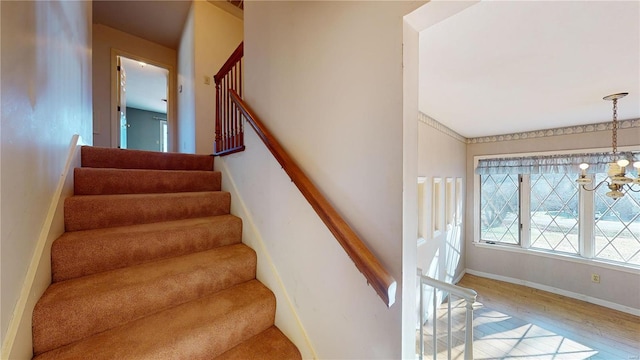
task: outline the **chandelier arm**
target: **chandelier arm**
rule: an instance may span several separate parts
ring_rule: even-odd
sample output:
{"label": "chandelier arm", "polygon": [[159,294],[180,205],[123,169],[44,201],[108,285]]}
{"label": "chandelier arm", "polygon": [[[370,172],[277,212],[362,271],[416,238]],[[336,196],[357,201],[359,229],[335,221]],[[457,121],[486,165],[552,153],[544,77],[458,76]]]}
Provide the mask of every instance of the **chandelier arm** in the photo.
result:
{"label": "chandelier arm", "polygon": [[595,191],[601,186],[606,183],[608,185],[609,183],[605,180],[603,180],[594,187],[591,189],[587,189],[585,184],[581,185],[582,189],[586,191]]}
{"label": "chandelier arm", "polygon": [[630,186],[629,184],[627,190],[629,190],[633,192],[640,193],[640,188],[639,186],[638,190],[634,190],[634,185],[636,184],[631,184]]}

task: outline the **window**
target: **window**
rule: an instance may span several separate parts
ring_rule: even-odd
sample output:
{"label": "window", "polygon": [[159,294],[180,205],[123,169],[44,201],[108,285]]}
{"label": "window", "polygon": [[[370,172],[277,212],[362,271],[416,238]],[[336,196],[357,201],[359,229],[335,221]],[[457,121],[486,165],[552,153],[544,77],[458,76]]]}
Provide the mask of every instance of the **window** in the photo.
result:
{"label": "window", "polygon": [[579,252],[578,235],[578,187],[575,182],[575,178],[567,174],[532,174],[530,180],[530,230],[531,247],[542,249],[576,254]]}
{"label": "window", "polygon": [[[605,195],[609,189],[602,185],[595,193],[595,219],[594,234],[595,240],[594,257],[599,259],[640,265],[640,193],[627,191],[624,197],[615,200]],[[596,178],[597,184],[605,178],[606,174],[597,174]]]}
{"label": "window", "polygon": [[497,174],[493,175],[486,175],[481,177],[481,193],[480,197],[481,201],[480,207],[481,211],[481,240],[494,243],[519,244],[519,186],[518,188],[519,179],[518,175],[504,174]]}
{"label": "window", "polygon": [[[479,241],[485,243],[518,246],[523,248],[577,256],[640,267],[640,192],[625,190],[625,196],[617,200],[605,196],[609,190],[605,183],[595,191],[583,191],[575,181],[578,176],[577,166],[585,155],[555,155],[513,159],[489,159],[484,163],[479,162],[476,172],[480,174],[478,191]],[[595,166],[597,173],[587,175],[594,180],[587,188],[597,185],[607,177],[603,167]],[[626,174],[635,178],[635,172]],[[638,158],[638,152],[631,155]],[[592,160],[594,155],[588,155]]]}

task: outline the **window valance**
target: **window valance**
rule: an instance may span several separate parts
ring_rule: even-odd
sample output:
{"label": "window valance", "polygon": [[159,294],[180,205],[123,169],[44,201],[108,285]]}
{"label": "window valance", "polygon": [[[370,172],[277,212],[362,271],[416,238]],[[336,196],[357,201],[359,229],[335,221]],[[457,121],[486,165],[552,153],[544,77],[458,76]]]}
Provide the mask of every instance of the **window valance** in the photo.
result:
{"label": "window valance", "polygon": [[[591,153],[587,154],[564,154],[535,156],[480,159],[474,173],[481,175],[498,174],[527,174],[550,173],[580,173],[579,164],[584,163],[590,164],[587,173],[606,173],[608,168],[609,163],[615,161],[612,153]],[[618,159],[625,158],[631,162],[640,161],[640,152],[622,152],[618,154]],[[629,165],[627,172],[635,172],[633,168]]]}

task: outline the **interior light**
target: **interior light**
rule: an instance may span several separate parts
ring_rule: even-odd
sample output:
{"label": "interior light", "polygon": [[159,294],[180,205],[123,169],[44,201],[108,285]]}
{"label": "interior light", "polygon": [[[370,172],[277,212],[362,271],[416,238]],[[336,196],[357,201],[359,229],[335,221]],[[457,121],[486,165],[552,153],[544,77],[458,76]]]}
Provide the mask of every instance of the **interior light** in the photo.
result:
{"label": "interior light", "polygon": [[[585,185],[591,183],[591,178],[586,176],[586,169],[590,166],[585,163],[579,165],[581,173],[576,182],[581,185],[582,189],[588,191],[594,191],[604,184],[607,184],[611,191],[605,194],[614,199],[622,198],[627,189],[635,192],[639,192],[632,187],[636,184],[640,184],[640,161],[636,161],[633,165],[638,170],[638,176],[635,178],[628,177],[625,172],[625,168],[631,163],[628,159],[620,159],[615,162],[609,162],[607,172],[608,178],[601,181],[596,185],[590,189],[586,188]],[[617,101],[629,94],[627,93],[619,93],[606,96],[602,99],[613,102],[612,130],[612,150],[611,154],[613,159],[618,159],[617,142],[618,121],[617,118]]]}

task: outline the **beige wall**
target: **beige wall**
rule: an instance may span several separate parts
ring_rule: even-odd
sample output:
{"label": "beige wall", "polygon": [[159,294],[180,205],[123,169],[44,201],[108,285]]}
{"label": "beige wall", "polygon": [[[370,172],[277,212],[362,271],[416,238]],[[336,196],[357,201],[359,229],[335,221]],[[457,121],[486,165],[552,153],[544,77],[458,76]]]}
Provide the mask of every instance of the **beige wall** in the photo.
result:
{"label": "beige wall", "polygon": [[195,15],[195,6],[192,4],[183,30],[178,51],[178,94],[177,98],[178,102],[177,139],[178,148],[178,152],[189,153],[195,153],[195,113],[196,109],[195,96],[195,70],[194,47],[195,35],[194,37],[195,25],[194,21]]}
{"label": "beige wall", "polygon": [[[237,17],[206,1],[194,1],[191,8],[182,36],[179,52],[179,88],[181,87],[178,127],[178,151],[187,153],[212,154],[215,135],[215,86],[213,78],[232,53],[243,40],[243,21]],[[210,78],[210,84],[205,84],[205,77]]]}
{"label": "beige wall", "polygon": [[[211,154],[213,150],[213,143],[215,136],[215,88],[213,77],[243,40],[243,21],[218,7],[206,1],[194,1],[195,11],[195,75],[194,82],[195,88],[196,116],[195,129],[196,153],[203,154]],[[210,86],[204,83],[204,76],[208,76],[212,79]]]}
{"label": "beige wall", "polygon": [[1,50],[2,54],[1,79],[2,107],[1,130],[1,250],[1,337],[4,346],[9,325],[22,290],[29,291],[25,278],[50,207],[60,178],[64,169],[72,136],[79,133],[87,144],[91,142],[92,125],[91,118],[91,3],[84,2],[48,1],[44,2],[1,1]]}
{"label": "beige wall", "polygon": [[402,272],[403,79],[402,60],[403,16],[418,5],[410,2],[246,2],[245,7],[245,98],[284,146],[391,272],[399,284],[395,305],[388,309],[362,276],[337,242],[253,133],[247,129],[247,151],[223,158],[275,263],[319,358],[400,358],[402,354],[401,336]]}
{"label": "beige wall", "polygon": [[[144,59],[153,64],[164,67],[168,66],[172,67],[174,72],[169,80],[170,94],[176,94],[176,88],[175,71],[177,63],[177,54],[175,50],[100,24],[93,24],[93,50],[92,55],[93,70],[92,79],[94,99],[93,105],[94,123],[94,130],[93,141],[95,146],[111,147],[117,144],[117,134],[112,123],[116,110],[112,108],[111,70],[112,60],[111,53],[112,49]],[[171,129],[169,143],[171,148],[174,142],[171,135],[175,132],[175,121],[169,112],[168,122]],[[176,100],[169,97],[170,107],[176,108]]]}
{"label": "beige wall", "polygon": [[[547,151],[598,148],[609,148],[611,144],[611,133],[608,131],[596,132],[519,140],[472,144],[467,146],[467,171],[469,175],[467,185],[467,205],[466,254],[466,268],[473,270],[504,277],[508,277],[532,284],[539,284],[552,288],[579,294],[589,300],[601,300],[640,310],[640,275],[633,271],[621,271],[595,264],[586,264],[529,254],[500,251],[474,245],[473,183],[474,179],[474,155],[506,154]],[[640,148],[640,127],[618,130],[618,146],[636,146]],[[592,273],[599,273],[602,280],[600,284],[593,284],[590,277]]]}

